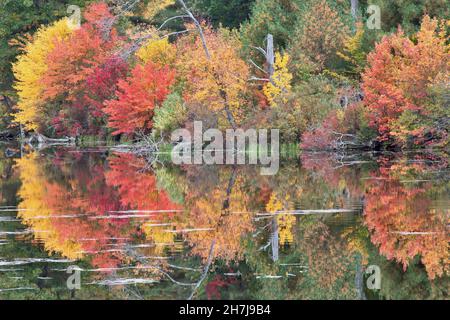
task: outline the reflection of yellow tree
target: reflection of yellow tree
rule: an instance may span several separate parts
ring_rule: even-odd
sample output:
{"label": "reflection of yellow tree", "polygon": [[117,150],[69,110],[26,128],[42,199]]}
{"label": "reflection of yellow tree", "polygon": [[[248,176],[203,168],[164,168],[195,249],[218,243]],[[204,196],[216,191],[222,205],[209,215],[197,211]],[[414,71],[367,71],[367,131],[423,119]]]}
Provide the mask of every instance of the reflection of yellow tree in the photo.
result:
{"label": "reflection of yellow tree", "polygon": [[36,238],[44,243],[45,249],[51,252],[57,252],[70,259],[76,259],[81,257],[81,249],[79,243],[67,238],[62,235],[60,230],[53,225],[52,220],[48,218],[54,213],[45,200],[50,196],[51,185],[48,180],[44,175],[37,153],[33,153],[17,160],[17,165],[19,169],[22,184],[18,192],[19,196],[22,200],[19,205],[19,216],[25,224],[31,227],[35,234]]}
{"label": "reflection of yellow tree", "polygon": [[[293,232],[293,228],[296,222],[296,219],[294,215],[284,214],[281,213],[276,216],[277,221],[277,225],[280,245],[291,244],[294,240]],[[267,204],[266,203],[266,208],[267,212],[274,213],[280,212],[287,207],[278,199],[276,194],[272,193],[270,198]],[[289,202],[289,196],[286,196],[285,199],[288,204]]]}
{"label": "reflection of yellow tree", "polygon": [[172,232],[171,231],[168,226],[163,223],[159,224],[147,223],[142,226],[142,227],[147,239],[151,240],[154,245],[155,243],[154,253],[160,256],[164,255],[164,251],[167,246],[173,246],[177,249],[181,249],[182,242],[176,242],[176,233]]}
{"label": "reflection of yellow tree", "polygon": [[[132,156],[111,160],[111,171],[105,172],[104,167],[89,163],[86,171],[84,160],[93,158],[81,157],[70,170],[63,160],[60,164],[56,159],[54,165],[59,169],[50,175],[45,162],[39,161],[39,155],[35,153],[26,156],[17,162],[22,182],[19,194],[22,200],[19,206],[21,210],[19,216],[34,232],[37,239],[43,242],[45,249],[52,253],[58,253],[67,258],[74,259],[90,256],[92,265],[100,267],[115,267],[124,261],[132,260],[136,256],[163,253],[159,245],[155,247],[143,246],[132,247],[127,244],[134,239],[138,241],[143,233],[157,243],[170,243],[174,241],[174,237],[155,232],[148,224],[150,219],[148,215],[135,219],[121,218],[122,212],[126,215],[127,208],[155,211],[153,210],[164,210],[172,206],[165,194],[156,191],[155,178],[147,173],[137,173]],[[64,181],[53,179],[63,173]],[[111,217],[115,213],[119,219]],[[111,186],[117,187],[121,193]],[[164,218],[169,216],[159,215]]]}

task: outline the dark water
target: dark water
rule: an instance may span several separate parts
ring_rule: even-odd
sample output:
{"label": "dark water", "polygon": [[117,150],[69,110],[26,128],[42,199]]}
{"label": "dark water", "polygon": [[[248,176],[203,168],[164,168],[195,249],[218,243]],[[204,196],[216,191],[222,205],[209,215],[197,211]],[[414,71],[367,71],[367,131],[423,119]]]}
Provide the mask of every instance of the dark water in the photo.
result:
{"label": "dark water", "polygon": [[[150,167],[132,154],[118,153],[106,148],[74,149],[60,147],[37,151],[10,149],[0,157],[0,299],[354,299],[448,299],[449,277],[449,155],[442,152],[379,153],[346,154],[304,153],[300,156],[284,156],[277,176],[261,176],[259,168],[251,166],[175,166],[165,161]],[[381,283],[378,290],[369,271],[380,270]],[[78,273],[81,284],[79,290],[70,285],[76,284]]]}

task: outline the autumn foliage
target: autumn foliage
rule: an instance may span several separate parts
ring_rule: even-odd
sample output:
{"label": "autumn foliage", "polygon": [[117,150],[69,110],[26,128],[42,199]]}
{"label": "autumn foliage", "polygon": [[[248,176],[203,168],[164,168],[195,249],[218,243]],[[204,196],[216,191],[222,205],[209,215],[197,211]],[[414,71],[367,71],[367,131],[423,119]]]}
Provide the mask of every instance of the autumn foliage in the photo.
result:
{"label": "autumn foliage", "polygon": [[[100,1],[88,5],[83,11],[83,19],[78,29],[64,19],[39,29],[23,47],[23,52],[13,67],[19,99],[13,115],[14,121],[23,125],[26,131],[35,131],[55,136],[112,135],[160,132],[165,134],[175,126],[190,128],[192,119],[201,120],[221,128],[259,126],[282,128],[289,139],[301,140],[301,146],[310,149],[337,149],[351,145],[355,148],[379,146],[408,147],[447,144],[449,136],[447,99],[449,66],[447,22],[424,16],[418,33],[408,34],[401,29],[374,40],[361,22],[353,23],[345,15],[349,5],[343,1],[295,1],[290,3],[256,3],[252,21],[239,31],[213,27],[201,19],[197,25],[185,16],[170,17],[167,23],[183,18],[174,32],[167,32],[165,23],[161,27],[136,25],[134,19],[122,24],[117,4]],[[174,1],[152,1],[138,6],[144,17],[156,23],[158,12],[176,5]],[[275,41],[270,60],[265,40],[255,43],[248,32],[255,32],[255,40],[261,37],[255,26],[270,31]],[[272,21],[266,17],[270,13],[285,20]],[[160,126],[153,130],[154,114]]]}
{"label": "autumn foliage", "polygon": [[201,105],[204,108],[220,114],[224,117],[226,116],[225,111],[229,110],[237,122],[242,118],[242,111],[245,107],[247,86],[247,81],[249,77],[249,69],[246,63],[239,55],[239,51],[240,45],[236,36],[224,30],[217,31],[207,28],[205,31],[205,36],[208,46],[210,57],[207,56],[202,46],[200,37],[188,37],[180,42],[186,46],[186,48],[181,55],[178,65],[182,76],[186,79],[185,98],[188,103]]}
{"label": "autumn foliage", "polygon": [[152,120],[154,112],[154,108],[162,103],[170,92],[170,87],[174,82],[175,72],[168,67],[161,68],[149,61],[145,66],[138,65],[131,71],[131,76],[124,80],[119,80],[116,94],[118,99],[106,102],[104,111],[109,115],[109,126],[115,129],[114,134],[121,134],[119,133],[131,134],[137,130],[148,130],[152,128]]}
{"label": "autumn foliage", "polygon": [[42,27],[34,36],[34,40],[26,45],[24,49],[25,54],[21,55],[16,63],[13,67],[14,73],[17,80],[15,87],[18,93],[19,98],[19,102],[17,106],[18,111],[14,116],[16,121],[24,124],[27,129],[32,130],[38,129],[40,121],[40,113],[42,112],[45,100],[41,97],[46,88],[42,82],[42,78],[46,73],[49,67],[47,63],[49,55],[55,46],[55,41],[64,41],[71,33],[66,20],[64,19],[46,27]]}
{"label": "autumn foliage", "polygon": [[418,141],[426,134],[431,134],[430,138],[442,138],[446,129],[440,125],[436,116],[443,111],[433,110],[440,107],[432,105],[431,87],[441,82],[448,75],[450,59],[444,26],[439,27],[438,21],[425,16],[420,31],[416,34],[417,39],[416,43],[405,36],[402,30],[393,35],[385,37],[376,47],[374,52],[369,55],[368,60],[369,65],[363,76],[363,85],[365,96],[365,103],[368,107],[370,124],[379,131],[379,141],[386,141],[390,139],[396,139],[403,143],[408,136]]}

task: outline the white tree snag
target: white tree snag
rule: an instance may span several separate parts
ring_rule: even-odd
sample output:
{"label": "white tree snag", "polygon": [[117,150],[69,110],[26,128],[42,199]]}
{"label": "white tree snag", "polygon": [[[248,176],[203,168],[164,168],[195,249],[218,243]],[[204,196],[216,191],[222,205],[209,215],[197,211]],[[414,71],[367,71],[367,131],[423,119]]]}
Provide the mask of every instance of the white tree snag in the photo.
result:
{"label": "white tree snag", "polygon": [[273,35],[269,34],[267,36],[267,47],[265,56],[266,56],[267,70],[269,77],[271,83],[274,72],[274,65],[275,61],[274,50],[274,46]]}
{"label": "white tree snag", "polygon": [[197,19],[196,19],[183,0],[178,0],[178,1],[186,12],[187,14],[194,23],[198,30],[202,43],[202,45],[205,51],[205,53],[208,59],[210,59],[211,58],[207,45],[202,28],[200,24]]}
{"label": "white tree snag", "polygon": [[358,7],[359,5],[358,0],[351,0],[351,13],[354,20],[357,21],[358,19],[357,13],[358,11]]}

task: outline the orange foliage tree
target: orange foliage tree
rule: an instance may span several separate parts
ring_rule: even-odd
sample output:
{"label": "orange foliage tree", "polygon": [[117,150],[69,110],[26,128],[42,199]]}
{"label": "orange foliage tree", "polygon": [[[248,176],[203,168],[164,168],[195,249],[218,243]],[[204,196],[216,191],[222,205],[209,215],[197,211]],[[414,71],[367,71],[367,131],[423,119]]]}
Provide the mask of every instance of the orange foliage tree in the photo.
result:
{"label": "orange foliage tree", "polygon": [[190,104],[196,104],[212,112],[226,115],[229,124],[233,126],[242,118],[242,110],[245,105],[247,90],[247,81],[249,78],[249,70],[247,65],[243,59],[239,57],[240,43],[236,36],[224,30],[214,31],[209,28],[205,28],[204,34],[208,49],[209,57],[206,55],[199,37],[187,37],[179,41],[178,46],[184,50],[179,50],[180,58],[177,64],[177,69],[180,70],[180,76],[186,80],[185,95],[186,101]]}
{"label": "orange foliage tree", "polygon": [[380,141],[392,140],[396,138],[405,142],[405,136],[410,136],[419,141],[426,134],[442,136],[447,129],[440,126],[438,118],[446,115],[445,108],[440,108],[434,104],[430,95],[430,88],[438,83],[443,83],[448,76],[450,59],[444,26],[439,30],[438,21],[425,16],[420,29],[416,36],[418,42],[414,42],[405,36],[402,30],[392,35],[384,37],[368,57],[368,67],[363,75],[363,87],[365,95],[365,103],[369,110],[370,125],[378,130]]}
{"label": "orange foliage tree", "polygon": [[[113,88],[118,77],[123,76],[126,69],[123,63],[110,57],[120,41],[120,37],[112,26],[110,30],[106,27],[113,17],[105,3],[95,3],[87,8],[84,17],[86,21],[66,39],[57,41],[53,50],[47,57],[48,68],[42,79],[45,89],[42,97],[47,101],[53,101],[57,103],[48,112],[48,116],[52,121],[51,125],[55,127],[58,133],[67,133],[75,135],[88,132],[89,123],[103,115],[100,107],[103,97],[112,94],[111,90],[105,90],[98,103],[92,104],[93,99],[98,91],[93,84],[92,78],[96,72],[107,70],[109,75],[108,88]],[[106,81],[104,75],[98,80]],[[93,87],[94,93],[90,92]],[[94,130],[99,128],[98,124]]]}

